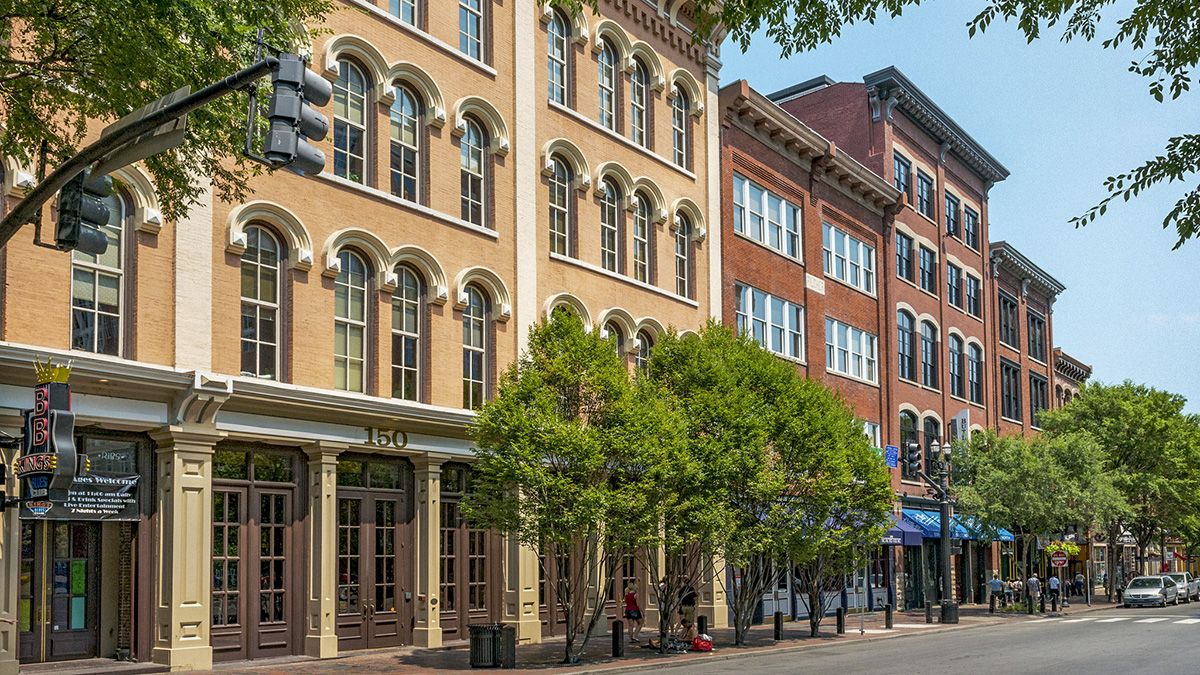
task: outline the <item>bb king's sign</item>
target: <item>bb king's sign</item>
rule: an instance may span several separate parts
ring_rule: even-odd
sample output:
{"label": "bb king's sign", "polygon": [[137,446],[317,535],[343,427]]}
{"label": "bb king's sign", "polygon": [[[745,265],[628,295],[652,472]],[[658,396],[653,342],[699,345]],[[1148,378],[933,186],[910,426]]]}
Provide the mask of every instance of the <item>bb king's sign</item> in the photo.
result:
{"label": "bb king's sign", "polygon": [[40,382],[34,390],[34,409],[25,411],[25,441],[23,452],[13,464],[14,473],[23,483],[22,496],[27,499],[47,499],[51,501],[65,501],[75,476],[76,466],[76,451],[73,438],[74,420],[70,408],[70,389],[65,380],[71,368],[52,365],[48,360],[45,364],[35,363]]}

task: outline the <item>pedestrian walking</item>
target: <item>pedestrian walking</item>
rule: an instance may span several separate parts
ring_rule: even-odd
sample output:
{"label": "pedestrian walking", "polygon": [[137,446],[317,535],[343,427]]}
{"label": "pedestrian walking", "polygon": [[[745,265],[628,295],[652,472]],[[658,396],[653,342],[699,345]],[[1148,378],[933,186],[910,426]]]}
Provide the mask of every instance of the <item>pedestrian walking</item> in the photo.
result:
{"label": "pedestrian walking", "polygon": [[1014,599],[1013,580],[1010,578],[1004,582],[1004,594],[1005,606],[1011,605],[1013,603]]}
{"label": "pedestrian walking", "polygon": [[1005,586],[1003,581],[999,577],[999,573],[994,573],[992,579],[988,584],[992,597],[996,598],[997,604],[1004,606],[1005,595],[1004,594]]}
{"label": "pedestrian walking", "polygon": [[1075,595],[1081,597],[1085,596],[1084,590],[1085,582],[1085,577],[1083,573],[1077,573],[1075,577]]}
{"label": "pedestrian walking", "polygon": [[630,632],[630,643],[635,644],[640,642],[639,636],[644,624],[644,617],[638,600],[637,587],[636,583],[630,582],[626,587],[624,596],[625,610],[624,614],[626,619],[633,622]]}
{"label": "pedestrian walking", "polygon": [[1019,578],[1015,578],[1012,583],[1013,592],[1015,601],[1019,602],[1024,599],[1024,584]]}
{"label": "pedestrian walking", "polygon": [[1059,593],[1060,589],[1060,579],[1056,576],[1052,575],[1048,580],[1047,584],[1048,588],[1048,599],[1052,602],[1058,602],[1060,595]]}
{"label": "pedestrian walking", "polygon": [[1036,573],[1032,573],[1026,584],[1027,594],[1030,600],[1035,602],[1040,598],[1041,590],[1041,583]]}

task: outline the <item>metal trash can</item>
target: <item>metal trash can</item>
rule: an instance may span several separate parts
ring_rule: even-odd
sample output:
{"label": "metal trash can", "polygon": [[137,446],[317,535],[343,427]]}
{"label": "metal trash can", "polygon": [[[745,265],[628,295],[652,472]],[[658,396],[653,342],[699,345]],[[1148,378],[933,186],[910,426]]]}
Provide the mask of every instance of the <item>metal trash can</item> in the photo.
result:
{"label": "metal trash can", "polygon": [[470,661],[471,667],[495,668],[502,666],[503,658],[502,630],[504,627],[504,623],[468,624],[469,637]]}

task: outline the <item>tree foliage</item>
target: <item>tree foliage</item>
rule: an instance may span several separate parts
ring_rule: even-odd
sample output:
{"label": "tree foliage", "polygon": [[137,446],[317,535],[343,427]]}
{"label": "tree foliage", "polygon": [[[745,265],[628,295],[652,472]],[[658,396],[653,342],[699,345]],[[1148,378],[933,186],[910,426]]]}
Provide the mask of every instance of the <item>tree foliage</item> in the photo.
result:
{"label": "tree foliage", "polygon": [[[226,77],[249,64],[257,28],[267,28],[278,46],[311,44],[303,25],[317,25],[334,6],[329,0],[180,0],[165,2],[144,0],[7,0],[0,19],[0,152],[32,166],[45,142],[51,167],[80,148],[91,120],[108,123],[187,84],[195,90]],[[194,176],[208,176],[221,199],[240,200],[246,193],[246,179],[257,169],[239,155],[244,139],[245,97],[231,94],[189,115],[186,138],[181,148],[145,160],[165,216],[171,220],[185,213],[200,193]]]}

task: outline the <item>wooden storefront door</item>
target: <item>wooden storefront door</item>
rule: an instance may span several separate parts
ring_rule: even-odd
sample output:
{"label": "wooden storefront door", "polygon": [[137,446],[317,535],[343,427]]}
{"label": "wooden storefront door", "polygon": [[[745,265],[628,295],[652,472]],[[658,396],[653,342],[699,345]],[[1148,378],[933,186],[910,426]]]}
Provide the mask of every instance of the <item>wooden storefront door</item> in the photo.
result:
{"label": "wooden storefront door", "polygon": [[20,625],[20,661],[24,663],[90,658],[98,657],[99,555],[99,524],[90,522],[68,521],[21,521],[21,564],[18,621]]}
{"label": "wooden storefront door", "polygon": [[501,606],[503,587],[503,548],[501,538],[491,531],[469,527],[462,516],[460,502],[469,489],[469,470],[463,465],[447,465],[443,467],[440,520],[441,567],[440,622],[444,641],[467,639],[467,625],[499,621],[502,615]]}

